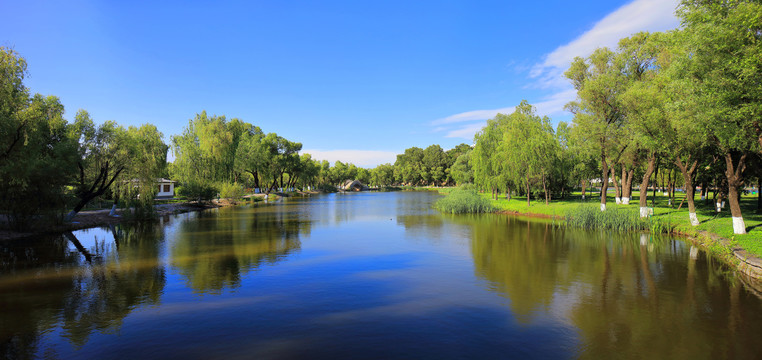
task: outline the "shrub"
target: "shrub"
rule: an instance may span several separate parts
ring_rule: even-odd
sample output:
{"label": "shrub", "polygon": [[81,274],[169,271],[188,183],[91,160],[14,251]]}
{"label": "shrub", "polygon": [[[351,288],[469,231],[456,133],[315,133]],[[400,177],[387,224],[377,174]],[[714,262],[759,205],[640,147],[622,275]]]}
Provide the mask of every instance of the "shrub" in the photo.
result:
{"label": "shrub", "polygon": [[189,182],[180,187],[177,188],[176,191],[178,195],[191,199],[196,199],[200,201],[213,199],[216,195],[218,191],[217,188],[211,185],[203,184],[195,182]]}
{"label": "shrub", "polygon": [[322,184],[318,186],[318,190],[325,193],[334,193],[338,191],[339,190],[335,187],[331,185],[327,184]]}
{"label": "shrub", "polygon": [[474,190],[456,189],[446,196],[435,203],[435,208],[442,212],[455,214],[466,213],[482,213],[493,212],[495,209],[489,200],[482,197]]}
{"label": "shrub", "polygon": [[243,193],[243,187],[236,182],[234,183],[222,183],[220,186],[220,198],[231,199],[236,200],[242,197]]}

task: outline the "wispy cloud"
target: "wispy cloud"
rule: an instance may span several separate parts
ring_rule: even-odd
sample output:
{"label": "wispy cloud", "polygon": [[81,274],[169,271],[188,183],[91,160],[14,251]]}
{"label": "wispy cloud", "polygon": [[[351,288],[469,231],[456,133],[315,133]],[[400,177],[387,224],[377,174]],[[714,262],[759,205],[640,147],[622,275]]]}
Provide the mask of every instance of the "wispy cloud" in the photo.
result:
{"label": "wispy cloud", "polygon": [[300,152],[303,154],[306,153],[311,154],[313,159],[320,160],[327,160],[332,163],[339,161],[346,163],[352,163],[360,167],[374,167],[380,164],[387,163],[395,163],[397,153],[388,151],[354,150],[348,149],[334,150],[304,149]]}
{"label": "wispy cloud", "polygon": [[563,78],[563,74],[575,56],[586,56],[592,53],[596,48],[603,47],[615,48],[620,39],[641,31],[663,31],[677,27],[679,23],[674,14],[679,0],[635,0],[611,13],[593,25],[591,29],[567,44],[560,46],[545,56],[542,62],[533,66],[529,74],[531,78],[537,79],[533,85],[542,88],[564,86],[568,82]]}
{"label": "wispy cloud", "polygon": [[[513,112],[514,107],[507,107],[503,108],[488,110],[478,110],[465,112],[456,114],[440,119],[436,120],[431,123],[433,125],[438,125],[458,123],[463,122],[467,122],[479,120],[484,120],[493,117],[498,113],[508,114]],[[447,129],[444,127],[440,127],[440,129]]]}
{"label": "wispy cloud", "polygon": [[[564,105],[576,98],[576,92],[565,78],[563,74],[576,56],[587,56],[600,47],[615,47],[620,39],[641,31],[663,31],[677,27],[679,23],[674,14],[679,0],[636,0],[621,7],[594,24],[591,29],[570,42],[560,46],[544,56],[542,61],[527,69],[530,81],[526,88],[546,89],[553,92],[538,102],[532,103],[537,109],[538,114],[551,116],[562,114]],[[452,115],[432,121],[435,132],[445,132],[445,137],[456,138],[473,139],[474,134],[482,128],[485,120],[493,117],[498,113],[507,114],[513,112],[514,106],[496,109],[472,110]],[[521,100],[516,99],[515,105]]]}
{"label": "wispy cloud", "polygon": [[[485,125],[484,120],[495,117],[498,113],[509,114],[513,112],[516,107],[507,107],[498,109],[471,111],[453,115],[446,118],[436,120],[431,123],[434,125],[440,125],[435,128],[433,132],[446,132],[445,137],[452,138],[461,138],[471,140],[477,131],[478,131]],[[546,115],[551,116],[563,113],[563,106],[567,103],[575,99],[577,92],[573,89],[568,89],[553,94],[541,102],[531,104],[536,107],[538,115]],[[464,122],[469,122],[469,124],[459,124]]]}

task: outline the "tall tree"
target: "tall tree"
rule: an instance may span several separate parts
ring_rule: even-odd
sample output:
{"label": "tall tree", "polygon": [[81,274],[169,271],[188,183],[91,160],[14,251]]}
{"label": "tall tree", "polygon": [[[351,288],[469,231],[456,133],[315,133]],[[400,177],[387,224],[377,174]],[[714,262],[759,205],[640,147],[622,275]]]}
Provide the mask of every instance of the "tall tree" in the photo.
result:
{"label": "tall tree", "polygon": [[619,98],[623,88],[622,73],[615,60],[615,53],[607,48],[598,48],[587,58],[576,57],[565,75],[572,83],[577,92],[577,101],[567,104],[566,108],[575,114],[574,119],[575,126],[580,128],[584,143],[591,147],[597,152],[601,167],[601,210],[605,211],[610,168],[612,163],[620,156],[627,144],[620,141],[624,119]]}
{"label": "tall tree", "polygon": [[540,186],[545,196],[545,201],[547,205],[550,199],[549,182],[560,149],[548,117],[541,117],[537,115],[535,109],[526,100],[522,100],[513,113],[509,116],[501,143],[498,148],[498,156],[503,162],[503,172],[512,182],[523,187],[527,195],[527,204],[529,205],[534,187]]}
{"label": "tall tree", "polygon": [[669,83],[669,77],[661,75],[663,69],[669,66],[669,56],[664,56],[666,44],[665,35],[660,33],[652,34],[641,32],[630,37],[620,40],[616,60],[622,70],[625,87],[620,95],[620,103],[627,120],[626,124],[629,134],[632,150],[642,154],[646,161],[646,166],[640,186],[640,214],[642,218],[648,215],[647,200],[647,192],[650,179],[655,169],[657,158],[666,152],[665,144],[675,136],[666,125],[668,117],[666,106],[667,94],[666,88]]}
{"label": "tall tree", "polygon": [[113,121],[107,121],[99,126],[95,125],[87,111],[79,110],[75,117],[75,121],[70,127],[69,136],[79,144],[77,166],[78,172],[74,179],[75,187],[75,194],[78,200],[75,206],[67,215],[65,220],[69,221],[91,201],[107,192],[111,186],[125,169],[129,162],[129,140],[125,129]]}
{"label": "tall tree", "polygon": [[683,62],[685,77],[691,80],[694,95],[700,100],[701,111],[696,118],[705,130],[711,144],[721,150],[725,163],[725,175],[728,187],[728,197],[735,234],[746,233],[739,200],[739,190],[744,184],[743,174],[749,152],[762,152],[762,128],[759,123],[762,112],[762,2],[751,0],[719,0],[687,1],[682,2],[678,10],[685,34],[687,54]]}
{"label": "tall tree", "polygon": [[474,183],[482,189],[491,190],[493,199],[497,199],[498,194],[501,189],[505,189],[508,198],[510,195],[510,180],[503,168],[506,164],[505,159],[494,155],[498,152],[509,117],[503,114],[497,114],[493,119],[489,119],[486,126],[474,136],[474,148],[470,155],[469,162],[473,170],[474,176]]}

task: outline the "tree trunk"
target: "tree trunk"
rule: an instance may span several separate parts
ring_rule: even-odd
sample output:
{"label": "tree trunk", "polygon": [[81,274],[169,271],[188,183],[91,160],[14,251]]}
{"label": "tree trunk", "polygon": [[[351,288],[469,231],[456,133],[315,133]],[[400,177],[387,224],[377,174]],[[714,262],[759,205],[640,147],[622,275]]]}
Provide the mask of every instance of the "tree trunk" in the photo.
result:
{"label": "tree trunk", "polygon": [[[682,173],[684,180],[684,187],[686,195],[686,201],[688,202],[689,218],[692,226],[698,226],[699,222],[696,213],[694,201],[695,188],[693,184],[693,179],[698,163],[697,159],[690,162],[691,156],[689,155],[685,163],[678,157],[675,159],[675,163]],[[688,167],[689,163],[691,167]]]}
{"label": "tree trunk", "polygon": [[626,198],[626,202],[624,198],[622,202],[626,205],[629,205],[632,195],[632,183],[634,175],[634,169],[631,169],[625,173],[626,178],[627,180],[624,189],[625,192],[623,196],[627,197]]}
{"label": "tree trunk", "polygon": [[615,189],[615,200],[616,204],[621,204],[621,189],[617,180],[616,175],[616,166],[612,166],[611,169],[611,176]]}
{"label": "tree trunk", "polygon": [[582,180],[581,191],[582,195],[582,200],[586,199],[585,198],[586,188],[587,184],[587,180],[585,179],[586,180]]}
{"label": "tree trunk", "polygon": [[606,211],[606,198],[608,186],[608,178],[609,168],[605,158],[605,154],[602,154],[602,168],[601,190],[600,199],[601,203],[600,207],[601,211]]}
{"label": "tree trunk", "polygon": [[[65,216],[64,221],[67,222],[71,222],[78,212],[80,211],[93,199],[104,194],[106,190],[110,187],[119,175],[124,170],[124,166],[117,169],[109,181],[107,183],[110,165],[107,161],[101,168],[99,174],[88,189],[77,194],[80,200],[74,208]],[[85,184],[85,180],[84,167],[78,163],[80,174],[79,184],[80,188],[84,188]]]}
{"label": "tree trunk", "polygon": [[658,180],[659,170],[659,166],[658,163],[655,167],[654,174],[654,183],[653,190],[652,203],[652,207],[655,207],[655,201],[657,194]]}
{"label": "tree trunk", "polygon": [[546,184],[546,180],[544,176],[543,179],[543,188],[545,196],[545,204],[548,205],[549,201],[549,197],[547,188]]}
{"label": "tree trunk", "polygon": [[648,164],[639,189],[640,191],[639,205],[640,209],[640,217],[648,217],[647,197],[648,187],[651,175],[653,174],[655,167],[655,154],[651,153],[648,160]]}
{"label": "tree trunk", "polygon": [[762,190],[762,177],[761,175],[758,179],[757,190],[758,197],[757,204],[757,211],[759,214],[762,210],[762,191],[759,190]]}
{"label": "tree trunk", "polygon": [[627,187],[627,179],[628,173],[626,169],[626,166],[622,165],[622,172],[620,180],[621,180],[622,197],[621,200],[622,204],[626,205],[629,204],[629,195]]}
{"label": "tree trunk", "polygon": [[526,190],[527,202],[527,206],[529,206],[531,205],[530,202],[531,195],[529,185],[529,178],[527,178],[526,181]]}
{"label": "tree trunk", "polygon": [[510,187],[508,186],[506,186],[506,200],[510,201],[511,199],[511,194]]}
{"label": "tree trunk", "polygon": [[746,230],[740,206],[738,189],[743,186],[743,182],[742,175],[745,168],[745,159],[747,154],[741,155],[736,163],[734,164],[733,158],[730,152],[726,152],[725,156],[726,168],[726,176],[728,184],[728,199],[730,207],[734,231],[735,234],[746,234]]}

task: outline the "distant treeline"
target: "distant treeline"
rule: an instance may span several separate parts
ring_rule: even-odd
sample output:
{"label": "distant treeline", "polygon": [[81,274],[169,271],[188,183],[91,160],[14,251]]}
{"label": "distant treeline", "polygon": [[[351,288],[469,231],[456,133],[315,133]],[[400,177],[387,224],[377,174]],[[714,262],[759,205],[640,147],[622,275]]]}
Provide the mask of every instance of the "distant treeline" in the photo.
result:
{"label": "distant treeline", "polygon": [[[130,216],[151,217],[154,199],[159,189],[157,180],[167,177],[178,182],[177,194],[190,199],[207,200],[216,197],[239,197],[247,191],[266,193],[278,190],[312,187],[330,189],[349,179],[357,179],[367,184],[381,186],[400,184],[421,185],[439,185],[454,184],[457,172],[451,169],[461,155],[471,149],[464,144],[445,152],[437,144],[424,149],[412,148],[400,155],[395,165],[385,164],[372,169],[361,168],[350,163],[317,161],[308,154],[299,154],[303,145],[273,133],[265,133],[258,127],[237,118],[228,119],[224,116],[209,116],[204,110],[191,119],[180,135],[171,136],[170,144],[163,143],[163,136],[153,124],[125,127],[112,120],[96,125],[86,110],[79,110],[71,123],[64,118],[64,106],[56,96],[31,95],[24,83],[28,68],[25,59],[13,50],[0,47],[0,117],[0,225],[19,229],[28,228],[44,221],[68,221],[96,199],[109,201],[132,209]],[[171,150],[176,160],[167,163],[167,152]]]}

